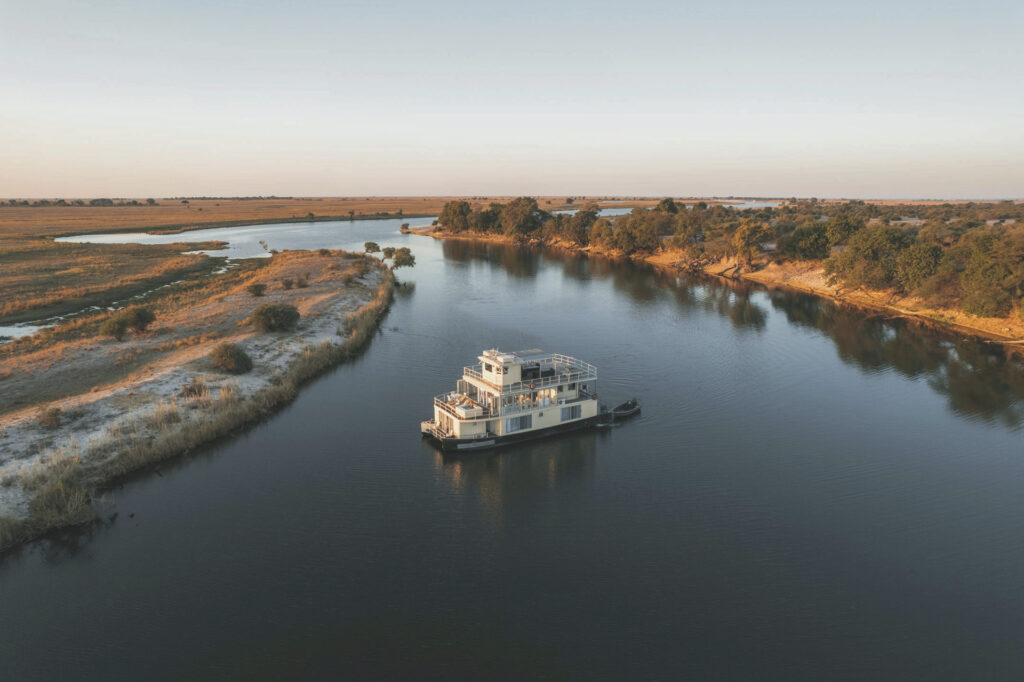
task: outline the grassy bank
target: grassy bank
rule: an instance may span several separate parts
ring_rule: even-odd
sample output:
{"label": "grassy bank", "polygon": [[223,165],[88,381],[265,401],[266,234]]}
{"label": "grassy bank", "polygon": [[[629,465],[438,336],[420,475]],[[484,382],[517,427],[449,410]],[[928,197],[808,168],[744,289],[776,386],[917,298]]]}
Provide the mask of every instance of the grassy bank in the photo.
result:
{"label": "grassy bank", "polygon": [[[213,389],[200,384],[179,399],[163,402],[129,422],[113,426],[105,437],[81,446],[75,443],[56,449],[19,474],[16,482],[32,493],[25,518],[0,517],[0,552],[56,529],[91,522],[95,517],[93,501],[99,493],[127,475],[215,441],[263,419],[294,399],[302,385],[329,369],[353,357],[366,347],[394,298],[395,280],[390,271],[381,266],[381,279],[368,302],[346,315],[338,334],[341,343],[326,342],[303,348],[284,370],[277,373],[266,388],[244,395],[230,382]],[[14,485],[14,480],[4,479],[0,485]]]}

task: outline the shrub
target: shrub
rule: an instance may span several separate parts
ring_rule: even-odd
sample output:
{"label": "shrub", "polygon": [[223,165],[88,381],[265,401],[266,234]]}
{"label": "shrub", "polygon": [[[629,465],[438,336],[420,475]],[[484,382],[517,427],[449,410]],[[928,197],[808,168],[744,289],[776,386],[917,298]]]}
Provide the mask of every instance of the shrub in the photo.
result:
{"label": "shrub", "polygon": [[395,253],[395,247],[384,247],[382,250],[383,255],[383,259],[389,259],[393,257]]}
{"label": "shrub", "polygon": [[246,289],[251,295],[255,297],[259,297],[263,295],[266,289],[266,285],[262,283],[254,283],[247,286]]}
{"label": "shrub", "polygon": [[61,424],[61,409],[53,407],[44,411],[40,414],[38,422],[43,427],[52,430],[58,429]]}
{"label": "shrub", "polygon": [[322,256],[330,256],[331,254],[330,250],[325,248],[322,248],[318,249],[318,254]]}
{"label": "shrub", "polygon": [[101,335],[114,337],[118,341],[122,340],[129,326],[128,320],[122,314],[115,314],[105,320],[100,326],[99,331]]}
{"label": "shrub", "polygon": [[157,319],[155,315],[149,308],[133,308],[122,312],[127,322],[128,326],[138,332],[142,332],[146,330],[149,325]]}
{"label": "shrub", "polygon": [[367,274],[370,270],[370,264],[365,260],[362,259],[353,263],[353,268],[357,276],[361,276]]}
{"label": "shrub", "polygon": [[251,359],[242,347],[236,344],[224,342],[217,345],[212,351],[210,357],[216,367],[223,371],[235,374],[241,374],[249,371],[253,368],[253,363]]}
{"label": "shrub", "polygon": [[200,397],[207,393],[208,391],[204,381],[198,377],[193,377],[190,382],[190,383],[183,385],[180,391],[181,396],[187,398],[195,398]]}
{"label": "shrub", "polygon": [[289,290],[293,287],[294,281],[290,278],[285,278],[281,280],[281,282],[284,289]]}
{"label": "shrub", "polygon": [[381,251],[380,246],[376,242],[370,241],[364,242],[364,248],[366,253],[375,253]]}
{"label": "shrub", "polygon": [[308,287],[308,281],[309,273],[307,272],[302,275],[301,277],[297,278],[296,283],[297,288],[304,288]]}
{"label": "shrub", "polygon": [[256,308],[253,313],[252,318],[255,325],[261,332],[287,330],[294,328],[299,320],[300,315],[296,307],[288,304],[265,304]]}

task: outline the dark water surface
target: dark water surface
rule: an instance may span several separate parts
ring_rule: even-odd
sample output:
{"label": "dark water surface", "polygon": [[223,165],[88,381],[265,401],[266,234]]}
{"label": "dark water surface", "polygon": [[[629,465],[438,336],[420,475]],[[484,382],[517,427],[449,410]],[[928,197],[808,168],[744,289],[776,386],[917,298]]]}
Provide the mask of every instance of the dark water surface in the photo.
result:
{"label": "dark water surface", "polygon": [[[302,246],[411,245],[417,267],[398,274],[416,287],[399,297],[367,354],[308,386],[288,409],[244,435],[128,483],[110,494],[119,516],[90,532],[34,544],[0,564],[0,679],[392,678],[509,679],[1022,679],[1024,661],[1024,371],[993,348],[842,310],[812,297],[672,278],[638,266],[397,234],[398,221],[311,224],[323,234]],[[598,366],[604,403],[640,396],[644,416],[620,428],[459,457],[444,457],[419,439],[419,421],[430,416],[431,396],[452,388],[462,366],[490,347],[544,349],[575,355]],[[260,227],[272,247],[287,248],[271,229]]]}

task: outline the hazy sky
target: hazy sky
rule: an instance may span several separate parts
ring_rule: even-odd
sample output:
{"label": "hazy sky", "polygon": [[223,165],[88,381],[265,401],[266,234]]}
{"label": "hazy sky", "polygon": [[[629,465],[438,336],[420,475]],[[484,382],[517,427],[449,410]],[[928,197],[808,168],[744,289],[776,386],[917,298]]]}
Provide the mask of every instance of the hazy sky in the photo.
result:
{"label": "hazy sky", "polygon": [[340,195],[435,194],[598,194],[1024,198],[1024,1],[726,1],[707,2],[455,1],[297,2],[8,0],[0,4],[0,196]]}

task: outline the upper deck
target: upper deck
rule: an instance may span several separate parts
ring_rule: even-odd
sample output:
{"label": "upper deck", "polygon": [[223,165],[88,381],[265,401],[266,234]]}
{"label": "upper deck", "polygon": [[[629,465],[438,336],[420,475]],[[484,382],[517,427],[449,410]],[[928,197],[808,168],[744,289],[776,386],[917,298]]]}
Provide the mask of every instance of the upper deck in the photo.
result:
{"label": "upper deck", "polygon": [[478,382],[491,391],[504,396],[530,392],[568,383],[595,381],[597,377],[597,368],[574,357],[532,349],[507,353],[496,351],[486,351],[480,358],[482,363],[463,368],[464,380]]}

